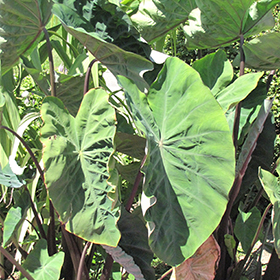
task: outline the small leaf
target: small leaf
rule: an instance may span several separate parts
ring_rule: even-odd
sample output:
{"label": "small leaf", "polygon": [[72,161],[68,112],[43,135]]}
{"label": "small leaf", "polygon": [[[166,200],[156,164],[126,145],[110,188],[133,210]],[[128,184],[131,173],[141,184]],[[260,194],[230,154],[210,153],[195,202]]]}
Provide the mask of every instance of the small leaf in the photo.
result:
{"label": "small leaf", "polygon": [[19,188],[25,184],[25,182],[18,178],[18,177],[12,170],[9,164],[8,164],[2,169],[0,165],[0,184],[4,185],[5,186],[15,188]]}
{"label": "small leaf", "polygon": [[236,243],[236,242],[233,236],[229,234],[227,234],[224,236],[224,240],[227,250],[229,254],[233,261],[234,260],[235,260],[234,252],[235,251]]}
{"label": "small leaf", "polygon": [[225,52],[221,50],[207,55],[201,59],[198,60],[193,63],[193,67],[200,75],[202,80],[206,86],[208,86],[214,96],[215,96],[222,90],[232,81],[233,75],[233,69],[231,64],[227,57]]}
{"label": "small leaf", "polygon": [[13,234],[20,225],[25,218],[26,216],[26,211],[24,211],[19,207],[12,207],[8,212],[5,219],[4,224],[3,238],[3,242],[4,246],[7,246],[9,241]]}
{"label": "small leaf", "polygon": [[239,208],[239,213],[237,217],[236,222],[234,229],[234,232],[240,242],[245,253],[247,253],[247,252],[250,247],[257,229],[260,221],[261,219],[261,214],[259,210],[255,207],[253,207],[250,211],[246,213]]}
{"label": "small leaf", "polygon": [[25,268],[35,280],[57,280],[59,279],[64,259],[64,252],[61,251],[50,257],[49,258],[47,246],[47,240],[42,239],[37,242],[34,249],[29,253],[27,258],[23,264],[23,268]]}
{"label": "small leaf", "polygon": [[145,154],[146,139],[137,135],[132,135],[127,133],[117,132],[114,141],[116,146],[116,150],[122,153],[130,156],[137,159],[142,160]]}
{"label": "small leaf", "polygon": [[257,85],[259,80],[263,74],[264,73],[261,72],[257,73],[250,73],[241,76],[237,79],[231,84],[216,94],[215,96],[217,100],[221,106],[225,113],[228,110],[233,107],[248,96],[254,89]]}
{"label": "small leaf", "polygon": [[220,257],[220,249],[218,244],[212,234],[198,249],[192,257],[183,262],[179,267],[173,268],[173,272],[170,280],[214,280],[216,268]]}

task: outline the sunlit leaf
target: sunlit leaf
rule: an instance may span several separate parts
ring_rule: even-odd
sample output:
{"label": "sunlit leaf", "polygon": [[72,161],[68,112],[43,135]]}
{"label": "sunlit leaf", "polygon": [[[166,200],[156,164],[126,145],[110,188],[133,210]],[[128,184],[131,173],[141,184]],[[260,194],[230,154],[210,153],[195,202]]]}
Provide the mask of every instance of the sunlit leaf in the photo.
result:
{"label": "sunlit leaf", "polygon": [[220,107],[210,91],[202,82],[198,73],[189,66],[177,58],[168,58],[156,81],[152,84],[147,95],[139,91],[135,84],[123,77],[119,77],[119,82],[125,88],[127,101],[135,117],[138,128],[144,132],[148,142],[148,156],[147,163],[143,170],[145,172],[144,189],[141,203],[145,218],[148,222],[150,246],[159,258],[172,265],[176,265],[193,255],[198,248],[209,236],[217,226],[225,210],[228,192],[231,187],[234,177],[234,154],[232,141],[227,122]]}
{"label": "sunlit leaf", "polygon": [[206,1],[202,0],[196,0],[198,8],[194,9],[189,16],[190,19],[187,25],[184,26],[184,30],[187,40],[187,49],[206,48],[215,48],[224,45],[228,45],[240,39],[240,35],[244,35],[246,37],[257,34],[264,30],[271,29],[274,25],[274,19],[270,10],[280,1],[272,0],[257,1],[251,0],[242,0],[238,1],[224,0],[210,0]]}
{"label": "sunlit leaf", "polygon": [[133,22],[145,40],[149,42],[157,38],[162,36],[180,24],[185,22],[188,18],[189,13],[197,6],[194,0],[181,0],[177,1],[171,0],[145,0],[140,3],[138,10],[131,18]]}

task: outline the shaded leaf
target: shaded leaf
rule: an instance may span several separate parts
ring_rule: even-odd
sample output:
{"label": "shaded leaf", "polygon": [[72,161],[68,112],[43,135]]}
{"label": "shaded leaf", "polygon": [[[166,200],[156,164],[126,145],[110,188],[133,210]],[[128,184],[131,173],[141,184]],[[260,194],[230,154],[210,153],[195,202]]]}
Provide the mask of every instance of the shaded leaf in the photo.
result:
{"label": "shaded leaf", "polygon": [[201,78],[205,85],[209,87],[213,95],[216,96],[218,92],[222,90],[232,81],[233,75],[233,69],[231,64],[227,57],[225,52],[219,49],[217,52],[209,54],[193,63],[193,68],[200,74]]}
{"label": "shaded leaf", "polygon": [[115,130],[114,110],[107,102],[108,95],[102,88],[88,91],[84,98],[76,118],[72,117],[58,98],[48,97],[44,100],[41,111],[42,117],[44,121],[44,125],[41,131],[41,140],[44,145],[43,154],[43,158],[45,169],[45,182],[48,188],[50,197],[61,220],[66,226],[67,230],[91,242],[116,246],[119,240],[120,236],[116,227],[117,215],[117,210],[111,211],[112,203],[107,196],[108,192],[113,191],[112,187],[108,185],[106,181],[109,177],[107,163],[113,151],[112,141],[114,136]]}
{"label": "shaded leaf", "polygon": [[[156,81],[152,84],[147,95],[139,91],[134,83],[123,77],[118,77],[120,83],[126,91],[126,99],[136,119],[136,123],[140,130],[144,131],[148,142],[148,158],[143,170],[145,174],[144,187],[141,204],[145,218],[148,222],[150,246],[157,256],[171,265],[177,265],[192,255],[214,230],[218,224],[225,210],[228,192],[231,187],[234,177],[234,154],[231,136],[223,112],[208,88],[202,82],[198,73],[189,66],[177,58],[168,58]],[[204,116],[207,111],[207,118]]]}
{"label": "shaded leaf", "polygon": [[271,29],[274,25],[274,19],[270,10],[280,1],[274,0],[266,0],[262,1],[246,0],[235,1],[225,0],[211,0],[207,1],[201,0],[196,0],[198,8],[194,9],[189,16],[190,19],[188,25],[184,25],[184,30],[187,40],[187,48],[192,49],[201,48],[199,49],[210,48],[215,48],[224,45],[228,45],[235,41],[239,40],[241,34],[247,37],[257,34],[264,30]]}
{"label": "shaded leaf", "polygon": [[[24,263],[23,266],[30,274],[34,279],[47,280],[57,280],[59,279],[64,259],[64,252],[61,251],[50,257],[49,258],[47,246],[47,240],[42,239],[37,242],[34,249],[30,253]],[[26,279],[25,277],[20,279]]]}
{"label": "shaded leaf", "polygon": [[262,131],[267,118],[269,116],[273,101],[273,99],[265,99],[256,119],[252,126],[244,143],[241,149],[239,157],[237,162],[236,171],[237,172],[243,177],[246,170],[248,166],[248,164],[252,156],[252,154],[256,147],[258,138]]}
{"label": "shaded leaf", "polygon": [[233,236],[229,234],[226,234],[224,237],[224,242],[226,247],[229,254],[233,261],[234,259],[235,261],[235,254],[236,242]]}
{"label": "shaded leaf", "polygon": [[[148,84],[144,80],[141,75],[145,71],[153,69],[153,64],[145,58],[134,53],[140,48],[139,52],[144,55],[142,44],[136,37],[137,33],[129,23],[129,18],[117,6],[99,1],[95,2],[87,1],[81,6],[79,1],[69,1],[65,4],[54,4],[53,11],[62,22],[67,32],[68,32],[76,38],[102,63],[107,66],[110,71],[115,75],[124,75],[129,78],[134,80],[141,89],[147,88]],[[108,7],[103,9],[106,3]]]}
{"label": "shaded leaf", "polygon": [[239,213],[237,217],[236,222],[234,229],[234,233],[240,242],[245,253],[249,250],[250,247],[261,219],[261,213],[255,206],[246,213],[239,207]]}
{"label": "shaded leaf", "polygon": [[[270,173],[270,172],[260,168],[259,171],[259,177],[263,187],[273,205],[272,221],[273,235],[275,240],[274,241],[274,246],[277,253],[278,257],[280,257],[280,211],[279,207],[280,199],[280,190],[279,177],[277,177]],[[279,169],[276,170],[279,171]]]}
{"label": "shaded leaf", "polygon": [[0,21],[0,56],[3,74],[16,63],[21,55],[29,51],[30,53],[37,44],[33,44],[38,40],[43,28],[47,23],[51,14],[52,1],[48,0],[33,0],[17,1],[15,5],[15,0],[4,0],[0,2],[0,12],[1,16]]}
{"label": "shaded leaf", "polygon": [[185,22],[188,18],[189,13],[197,6],[194,0],[181,0],[177,1],[171,0],[166,1],[166,0],[147,0],[141,2],[139,6],[138,11],[130,18],[139,31],[145,40],[149,42],[164,35],[172,29],[180,24]]}
{"label": "shaded leaf", "polygon": [[117,132],[114,141],[116,146],[116,150],[120,152],[130,156],[137,159],[142,160],[145,154],[146,139],[137,135],[132,135],[127,133],[119,132]]}
{"label": "shaded leaf", "polygon": [[140,269],[135,263],[132,257],[124,252],[119,246],[115,247],[110,247],[105,245],[101,246],[104,248],[108,255],[109,253],[113,259],[113,260],[117,262],[124,267],[127,272],[133,275],[138,280],[145,280],[142,274]]}
{"label": "shaded leaf", "polygon": [[218,244],[212,234],[198,249],[193,256],[185,261],[179,266],[173,269],[172,277],[169,279],[174,280],[210,280],[214,279],[215,275],[216,268],[220,257],[220,249]]}
{"label": "shaded leaf", "polygon": [[[277,31],[273,33],[267,33],[250,41],[245,43],[243,47],[245,55],[245,65],[250,68],[260,70],[269,70],[278,69],[280,66],[280,53],[278,47],[280,43],[280,35]],[[239,55],[234,59],[234,64],[236,65],[240,59]]]}
{"label": "shaded leaf", "polygon": [[155,274],[154,270],[151,266],[151,262],[154,255],[149,246],[148,241],[148,233],[142,214],[141,209],[137,208],[131,214],[124,209],[122,209],[121,217],[118,222],[118,226],[121,233],[121,237],[119,245],[128,255],[132,256],[135,262],[139,267],[145,279],[150,280],[155,279]]}

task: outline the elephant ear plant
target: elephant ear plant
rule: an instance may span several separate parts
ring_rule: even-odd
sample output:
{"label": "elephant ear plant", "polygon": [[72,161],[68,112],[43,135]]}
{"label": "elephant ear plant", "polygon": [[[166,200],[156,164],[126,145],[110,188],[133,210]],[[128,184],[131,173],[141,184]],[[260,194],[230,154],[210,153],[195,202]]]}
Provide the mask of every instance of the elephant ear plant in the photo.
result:
{"label": "elephant ear plant", "polygon": [[[264,72],[245,70],[245,65],[258,70],[276,69],[279,61],[276,50],[269,49],[279,38],[278,32],[268,32],[275,27],[272,10],[279,1],[266,0],[262,1],[182,0],[174,2],[165,0],[131,1],[26,0],[19,2],[12,0],[1,0],[0,5],[0,56],[1,62],[0,97],[0,180],[2,197],[1,216],[0,278],[14,277],[7,261],[13,264],[22,279],[133,279],[142,280],[163,279],[172,272],[171,279],[212,279],[246,279],[247,260],[251,258],[254,245],[261,237],[260,232],[273,203],[273,232],[275,239],[275,252],[279,253],[277,182],[275,168],[271,168],[275,136],[270,110],[274,99],[265,98],[274,72],[264,81]],[[160,48],[170,29],[174,35],[179,24],[183,28],[188,49],[201,53],[201,48],[214,49],[211,53],[189,65],[176,57],[164,57],[164,61],[155,58],[152,47]],[[222,48],[233,43],[239,46],[240,54],[233,63],[239,67],[239,74],[235,71]],[[155,260],[167,264],[171,270],[158,276],[152,264]],[[118,82],[117,91],[110,90],[111,84],[104,73],[107,68]],[[277,257],[272,258],[264,278],[269,279],[270,267],[280,262]],[[260,260],[254,278],[259,280],[262,273]],[[243,250],[245,258],[239,262],[237,250]],[[266,201],[264,211],[259,202],[261,197]],[[27,102],[21,97],[24,91],[29,93]]]}

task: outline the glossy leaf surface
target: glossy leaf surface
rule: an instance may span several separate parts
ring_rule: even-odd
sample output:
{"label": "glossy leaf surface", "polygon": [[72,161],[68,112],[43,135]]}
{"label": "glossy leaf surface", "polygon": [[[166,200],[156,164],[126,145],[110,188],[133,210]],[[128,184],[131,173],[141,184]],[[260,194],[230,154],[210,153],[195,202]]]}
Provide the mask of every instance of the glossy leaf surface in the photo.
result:
{"label": "glossy leaf surface", "polygon": [[150,245],[159,258],[172,265],[177,265],[192,255],[214,230],[223,215],[227,202],[227,195],[234,178],[234,152],[230,133],[223,112],[208,88],[202,82],[198,73],[189,66],[177,58],[169,58],[147,95],[139,91],[134,83],[123,77],[119,77],[120,84],[125,88],[127,101],[136,119],[139,129],[145,132],[148,142],[148,153],[149,157],[144,168],[145,176],[144,192],[142,196],[142,209],[148,222]]}
{"label": "glossy leaf surface", "polygon": [[44,26],[46,25],[51,14],[52,1],[48,0],[28,0],[15,2],[14,0],[4,0],[0,2],[0,12],[1,16],[0,21],[0,56],[3,74],[16,63],[21,55],[30,49],[31,51],[33,43],[39,38]]}
{"label": "glossy leaf surface", "polygon": [[44,121],[44,125],[41,131],[42,136],[41,139],[44,145],[43,154],[43,158],[45,169],[45,181],[48,188],[50,197],[53,202],[55,208],[59,215],[62,222],[66,224],[66,229],[71,232],[83,238],[92,242],[116,246],[120,237],[119,233],[116,227],[117,213],[111,211],[112,203],[106,194],[114,189],[105,182],[108,178],[107,163],[113,150],[112,143],[115,131],[115,118],[114,110],[107,102],[107,93],[102,89],[96,89],[88,92],[84,98],[76,118],[72,117],[58,98],[48,97],[44,100],[41,111],[42,117]]}

